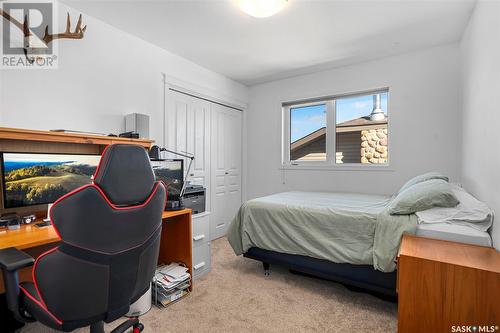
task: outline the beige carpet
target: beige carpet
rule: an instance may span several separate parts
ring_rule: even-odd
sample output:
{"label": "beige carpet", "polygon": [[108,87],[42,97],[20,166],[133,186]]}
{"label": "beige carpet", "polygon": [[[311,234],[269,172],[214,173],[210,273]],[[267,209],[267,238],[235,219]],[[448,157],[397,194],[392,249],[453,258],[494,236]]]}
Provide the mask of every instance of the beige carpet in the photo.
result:
{"label": "beige carpet", "polygon": [[[397,308],[395,304],[383,301],[367,294],[351,292],[339,284],[290,274],[287,270],[271,266],[271,276],[264,276],[261,264],[252,260],[235,256],[226,239],[222,238],[212,243],[213,269],[207,276],[195,281],[193,294],[165,309],[153,308],[140,319],[146,327],[145,332],[358,332],[395,332],[397,323]],[[21,330],[22,333],[47,333],[52,331],[39,324],[31,324]],[[113,326],[107,326],[107,331],[119,324],[118,320]],[[87,328],[76,332],[88,332]]]}

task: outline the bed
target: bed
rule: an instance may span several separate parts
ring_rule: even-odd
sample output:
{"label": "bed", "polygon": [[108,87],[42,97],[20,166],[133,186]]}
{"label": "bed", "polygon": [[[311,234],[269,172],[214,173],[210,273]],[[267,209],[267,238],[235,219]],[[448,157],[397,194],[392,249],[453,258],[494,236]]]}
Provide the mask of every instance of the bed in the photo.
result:
{"label": "bed", "polygon": [[[450,184],[451,188],[464,203],[452,208],[429,210],[415,214],[391,215],[389,211],[394,197],[364,194],[296,191],[280,193],[251,200],[243,204],[228,229],[227,238],[235,253],[263,262],[265,271],[269,271],[269,264],[283,265],[294,271],[335,281],[381,294],[395,296],[396,286],[395,260],[397,256],[401,238],[404,233],[415,234],[425,237],[434,238],[491,246],[491,239],[486,230],[491,224],[491,220],[475,224],[468,221],[464,222],[464,213],[471,211],[477,217],[479,210],[476,203],[469,210],[466,202],[470,195]],[[484,206],[485,216],[493,217],[488,208]],[[458,215],[462,220],[452,222]],[[427,223],[421,217],[432,220]]]}
{"label": "bed", "polygon": [[311,192],[291,191],[250,200],[242,206],[228,229],[227,237],[236,254],[259,260],[266,264],[282,264],[296,271],[334,280],[389,295],[395,295],[395,261],[402,233],[415,234],[418,218],[414,215],[390,215],[386,208],[392,197],[386,196],[344,193]]}

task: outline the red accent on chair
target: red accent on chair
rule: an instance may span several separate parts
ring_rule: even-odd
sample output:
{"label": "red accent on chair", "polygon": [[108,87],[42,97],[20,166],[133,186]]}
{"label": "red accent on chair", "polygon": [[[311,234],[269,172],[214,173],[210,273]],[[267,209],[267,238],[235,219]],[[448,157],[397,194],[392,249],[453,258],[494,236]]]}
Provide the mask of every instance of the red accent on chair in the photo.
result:
{"label": "red accent on chair", "polygon": [[21,286],[18,287],[24,292],[24,294],[27,296],[34,302],[39,306],[46,312],[60,325],[61,325],[64,323],[54,315],[39,301],[29,293],[26,289]]}
{"label": "red accent on chair", "polygon": [[32,273],[32,277],[34,284],[35,288],[40,299],[42,304],[43,304],[43,308],[47,311],[48,311],[46,304],[43,299],[42,295],[40,293],[36,279],[35,271],[38,263],[41,258],[57,250],[58,247],[55,247],[43,253],[39,256],[37,258],[33,266]]}

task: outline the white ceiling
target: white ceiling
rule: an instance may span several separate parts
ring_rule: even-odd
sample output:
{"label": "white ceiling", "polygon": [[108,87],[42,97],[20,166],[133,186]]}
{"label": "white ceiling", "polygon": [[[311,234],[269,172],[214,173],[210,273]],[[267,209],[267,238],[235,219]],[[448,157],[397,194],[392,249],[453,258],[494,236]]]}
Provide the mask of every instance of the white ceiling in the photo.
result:
{"label": "white ceiling", "polygon": [[273,17],[260,19],[250,17],[239,10],[235,0],[161,1],[103,1],[63,0],[69,5],[88,14],[214,71],[248,85],[407,52],[413,50],[456,41],[460,39],[475,4],[475,0],[342,0],[319,1],[305,0],[291,0],[284,10]]}

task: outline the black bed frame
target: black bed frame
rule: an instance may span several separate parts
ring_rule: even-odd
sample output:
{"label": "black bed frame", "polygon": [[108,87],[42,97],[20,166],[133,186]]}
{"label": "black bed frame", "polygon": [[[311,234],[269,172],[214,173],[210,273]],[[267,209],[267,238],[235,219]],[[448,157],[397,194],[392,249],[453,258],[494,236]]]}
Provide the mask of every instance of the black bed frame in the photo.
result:
{"label": "black bed frame", "polygon": [[352,290],[361,291],[365,291],[392,301],[396,301],[396,271],[390,273],[386,273],[376,270],[370,265],[356,265],[344,263],[336,263],[329,261],[305,256],[286,254],[262,249],[255,247],[251,247],[243,256],[263,262],[264,273],[269,276],[269,270],[270,264],[274,264],[287,267],[293,273],[299,273],[337,282],[341,283]]}

